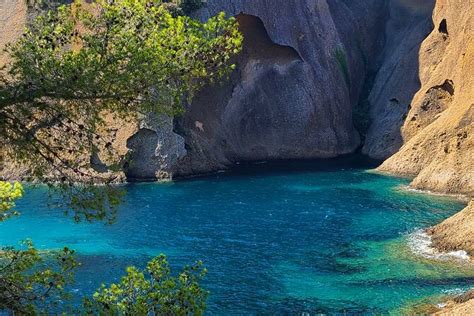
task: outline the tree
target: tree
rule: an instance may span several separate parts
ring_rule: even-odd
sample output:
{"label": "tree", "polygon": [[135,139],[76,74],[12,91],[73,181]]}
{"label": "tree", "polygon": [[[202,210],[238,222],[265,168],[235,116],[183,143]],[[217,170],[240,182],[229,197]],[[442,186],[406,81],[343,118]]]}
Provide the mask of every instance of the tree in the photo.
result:
{"label": "tree", "polygon": [[15,204],[15,200],[21,198],[23,194],[23,188],[21,184],[17,182],[13,184],[9,182],[0,181],[0,222],[9,218],[14,215],[18,215],[18,212],[14,210]]}
{"label": "tree", "polygon": [[[0,71],[0,161],[28,165],[30,180],[46,182],[63,194],[76,220],[114,220],[113,210],[120,204],[120,194],[111,184],[118,180],[114,171],[120,169],[127,157],[118,157],[112,145],[113,136],[103,132],[106,128],[105,115],[111,114],[124,120],[134,120],[143,113],[159,113],[173,116],[183,113],[183,107],[203,85],[215,82],[228,74],[234,68],[230,59],[241,50],[242,36],[238,31],[236,21],[221,14],[204,23],[168,12],[160,0],[98,0],[93,6],[78,0],[71,5],[64,5],[40,15],[29,26],[19,41],[8,46],[6,52],[12,61]],[[0,260],[0,308],[23,313],[51,311],[61,299],[68,298],[64,287],[72,281],[72,272],[77,266],[73,251],[65,248],[62,252],[46,256],[38,252],[31,242],[26,242],[22,249],[4,248]],[[205,293],[197,283],[204,274],[199,265],[186,269],[176,278],[171,277],[166,258],[159,257],[148,264],[148,280],[135,268],[129,268],[127,275],[120,284],[102,288],[94,298],[87,300],[85,307],[100,313],[108,306],[118,311],[143,309],[156,311],[162,308],[180,313],[199,313],[204,309]],[[14,209],[14,201],[24,193],[20,185],[0,181],[0,215],[2,220],[18,214]],[[126,280],[136,282],[141,293],[136,302],[130,302]],[[100,172],[91,168],[93,157],[98,158],[107,165],[108,172]],[[118,288],[117,297],[108,295]],[[98,182],[106,185],[94,186]]]}
{"label": "tree", "polygon": [[92,299],[86,299],[84,303],[85,310],[90,314],[153,315],[202,315],[205,309],[205,303],[208,293],[200,287],[199,283],[208,271],[202,268],[202,263],[198,261],[195,265],[186,267],[175,277],[171,275],[171,270],[165,255],[160,255],[149,262],[144,271],[131,267],[127,268],[127,273],[118,284],[111,284],[108,288],[104,285],[94,294]]}
{"label": "tree", "polygon": [[[12,247],[5,247],[1,248],[0,269],[0,310],[5,309],[25,314],[31,314],[36,311],[41,312],[52,311],[60,301],[70,297],[64,290],[65,285],[72,282],[73,276],[72,272],[78,263],[74,260],[74,251],[67,248],[50,256],[41,256],[30,241],[25,241],[23,249],[18,250]],[[20,183],[12,183],[0,181],[0,222],[19,214],[14,209],[16,200],[22,197],[23,189]]]}
{"label": "tree", "polygon": [[[23,250],[10,247],[1,248],[2,255],[0,259],[0,311],[9,311],[22,314],[47,314],[69,312],[81,314],[83,313],[104,315],[109,314],[144,315],[156,314],[177,315],[201,315],[205,309],[205,303],[208,293],[200,287],[199,283],[207,272],[202,266],[201,262],[184,268],[177,276],[173,276],[166,256],[161,255],[153,259],[148,263],[146,271],[142,271],[133,266],[127,268],[127,273],[118,284],[111,284],[108,288],[104,283],[91,298],[84,298],[83,308],[79,310],[67,303],[73,297],[65,288],[74,282],[74,270],[79,264],[75,259],[75,251],[65,248],[61,251],[42,254],[33,247],[32,241],[25,241]],[[15,200],[21,197],[23,190],[19,183],[12,184],[0,181],[0,195],[1,215],[9,214],[1,217],[0,221],[10,216],[15,205]]]}
{"label": "tree", "polygon": [[[100,0],[92,6],[77,0],[73,5],[64,5],[40,15],[30,26],[21,39],[7,48],[12,62],[0,72],[0,143],[5,160],[27,164],[30,169],[29,173],[34,180],[67,184],[60,188],[68,192],[75,182],[85,183],[89,191],[93,183],[112,183],[118,180],[115,172],[97,172],[91,168],[92,157],[99,157],[107,166],[109,171],[118,171],[126,161],[126,157],[117,156],[112,145],[114,137],[100,131],[104,129],[106,113],[111,113],[123,120],[136,119],[140,114],[153,112],[174,116],[183,112],[183,107],[202,86],[220,79],[232,70],[231,57],[240,51],[242,40],[235,19],[220,14],[203,24],[183,15],[174,17],[162,6],[161,0]],[[94,205],[93,197],[98,197],[108,207],[117,205],[117,199],[109,199],[111,193],[109,189],[96,188],[94,194],[79,192],[77,185],[73,190],[74,196],[85,195],[80,199],[70,199],[69,202],[88,201],[87,203],[72,203],[77,211]],[[101,209],[94,217],[104,217]]]}
{"label": "tree", "polygon": [[33,314],[40,313],[47,314],[62,311],[68,311],[65,302],[71,298],[71,294],[65,291],[65,286],[73,283],[74,269],[79,265],[75,259],[74,252],[66,247],[60,251],[43,254],[36,249],[30,241],[25,241],[23,249],[16,249],[12,247],[3,247],[0,262],[0,311],[9,311],[22,314]]}

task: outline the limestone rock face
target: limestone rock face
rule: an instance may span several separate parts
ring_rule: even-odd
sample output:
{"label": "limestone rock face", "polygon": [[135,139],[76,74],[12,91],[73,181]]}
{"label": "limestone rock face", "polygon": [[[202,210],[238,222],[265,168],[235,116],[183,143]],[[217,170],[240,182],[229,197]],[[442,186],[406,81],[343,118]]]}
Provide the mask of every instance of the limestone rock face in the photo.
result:
{"label": "limestone rock face", "polygon": [[162,180],[171,179],[174,168],[177,164],[178,160],[186,155],[186,151],[184,147],[184,139],[173,131],[173,122],[172,118],[165,116],[158,117],[150,116],[140,121],[138,130],[129,137],[126,142],[128,150],[128,161],[125,167],[125,174],[129,180]]}
{"label": "limestone rock face", "polygon": [[[292,2],[281,0],[211,0],[196,16],[204,20],[222,11],[237,18],[245,37],[244,52],[234,60],[238,67],[229,80],[219,85],[205,88],[187,108],[185,115],[174,122],[148,119],[140,123],[138,128],[127,126],[121,129],[120,122],[111,121],[113,131],[118,135],[113,147],[119,147],[121,153],[131,158],[124,171],[129,180],[150,180],[208,172],[227,167],[238,161],[250,161],[274,159],[288,159],[327,158],[354,152],[360,145],[360,137],[353,124],[352,107],[358,101],[371,60],[375,60],[382,47],[384,34],[380,30],[384,27],[387,11],[387,1],[371,0],[316,0],[308,0]],[[104,172],[100,157],[91,157],[95,170]],[[12,4],[8,4],[10,12],[19,12]]]}
{"label": "limestone rock face", "polygon": [[236,60],[238,67],[229,82],[219,86],[209,87],[197,96],[177,125],[177,131],[185,138],[188,155],[180,161],[177,174],[190,174],[223,168],[235,162],[275,159],[290,159],[327,158],[354,152],[360,144],[359,134],[353,126],[352,105],[358,101],[368,67],[367,62],[374,59],[382,42],[381,34],[377,30],[383,27],[386,8],[386,1],[304,0],[300,1],[266,0],[209,0],[205,8],[196,13],[199,18],[205,19],[221,11],[237,17],[245,39],[243,52]]}
{"label": "limestone rock face", "polygon": [[[128,179],[154,179],[208,172],[227,167],[237,162],[280,159],[328,158],[354,152],[363,144],[363,152],[374,158],[386,158],[395,154],[380,167],[381,171],[416,176],[413,185],[419,188],[440,191],[472,194],[474,190],[473,151],[474,82],[473,1],[451,0],[438,0],[431,19],[435,0],[209,0],[204,8],[196,13],[196,17],[204,20],[221,11],[236,17],[245,36],[244,50],[235,60],[237,68],[226,82],[206,88],[198,94],[183,116],[173,120],[149,119],[123,128],[119,122],[112,122],[117,134],[116,144],[122,154],[131,156],[132,161],[125,169]],[[0,1],[0,47],[18,37],[28,17],[25,1]],[[354,113],[362,97],[367,99],[368,113],[362,113],[362,117],[370,116],[371,123],[368,132],[354,129]],[[92,157],[96,168],[101,169],[100,157]]]}
{"label": "limestone rock face", "polygon": [[466,315],[470,315],[474,314],[474,290],[471,290],[458,296],[450,300],[444,304],[445,306],[441,308],[438,305],[434,312],[430,315],[435,316],[453,316]]}
{"label": "limestone rock face", "polygon": [[420,64],[419,71],[421,87],[412,100],[410,109],[401,130],[404,142],[403,148],[382,165],[378,170],[415,176],[412,186],[422,189],[450,193],[462,193],[474,196],[474,5],[473,1],[451,0],[438,0],[433,15],[434,29],[421,46],[419,57]]}

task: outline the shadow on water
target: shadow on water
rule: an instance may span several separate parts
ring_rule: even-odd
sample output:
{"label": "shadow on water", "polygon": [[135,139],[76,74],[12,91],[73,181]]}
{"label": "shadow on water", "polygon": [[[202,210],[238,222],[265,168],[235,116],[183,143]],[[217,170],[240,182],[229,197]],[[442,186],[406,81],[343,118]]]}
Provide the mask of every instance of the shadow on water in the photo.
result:
{"label": "shadow on water", "polygon": [[363,170],[376,168],[384,161],[371,158],[361,154],[353,154],[327,159],[290,160],[273,160],[263,161],[241,162],[236,163],[228,169],[215,172],[187,177],[180,177],[175,180],[176,182],[189,181],[195,179],[213,179],[224,177],[228,177],[253,176],[280,175],[292,173],[315,172],[333,172],[345,170]]}

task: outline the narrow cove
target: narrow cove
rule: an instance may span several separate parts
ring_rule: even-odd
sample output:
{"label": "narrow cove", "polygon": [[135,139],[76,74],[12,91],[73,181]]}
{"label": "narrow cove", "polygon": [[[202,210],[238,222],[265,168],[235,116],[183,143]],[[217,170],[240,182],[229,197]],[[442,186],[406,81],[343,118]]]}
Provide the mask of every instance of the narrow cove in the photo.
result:
{"label": "narrow cove", "polygon": [[40,250],[57,249],[66,245],[77,251],[79,261],[83,263],[77,273],[74,291],[79,296],[89,295],[104,282],[115,282],[129,264],[142,266],[153,256],[165,252],[174,268],[201,259],[209,272],[203,285],[210,293],[207,312],[211,314],[260,314],[316,312],[383,313],[396,311],[403,306],[424,298],[467,290],[474,281],[474,269],[461,263],[433,261],[413,253],[409,246],[409,234],[439,222],[463,208],[464,204],[454,199],[401,190],[408,180],[366,172],[373,166],[364,162],[339,160],[331,163],[318,161],[240,166],[236,171],[167,183],[128,184],[126,197],[115,224],[76,224],[59,210],[49,206],[45,188],[29,188],[18,206],[23,215],[0,224],[1,245],[17,245],[19,241],[30,237]]}

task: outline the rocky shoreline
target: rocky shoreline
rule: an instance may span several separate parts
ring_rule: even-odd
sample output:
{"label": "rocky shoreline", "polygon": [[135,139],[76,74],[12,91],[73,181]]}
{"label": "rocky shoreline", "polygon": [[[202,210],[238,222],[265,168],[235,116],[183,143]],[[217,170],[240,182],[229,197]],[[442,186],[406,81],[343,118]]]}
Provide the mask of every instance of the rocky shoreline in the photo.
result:
{"label": "rocky shoreline", "polygon": [[431,237],[433,245],[438,250],[443,252],[458,251],[465,251],[470,256],[471,260],[474,260],[474,201],[473,199],[465,209],[437,225],[428,229],[427,232]]}
{"label": "rocky shoreline", "polygon": [[434,309],[430,311],[431,314],[437,316],[452,316],[471,315],[474,311],[474,289],[455,297],[443,303],[438,304]]}
{"label": "rocky shoreline", "polygon": [[[474,200],[471,200],[467,207],[453,216],[438,224],[425,230],[431,246],[441,255],[436,258],[452,259],[454,258],[468,260],[470,264],[474,264]],[[474,314],[474,287],[470,291],[441,303],[434,305],[427,309],[427,313],[432,315],[443,316],[471,315]]]}

